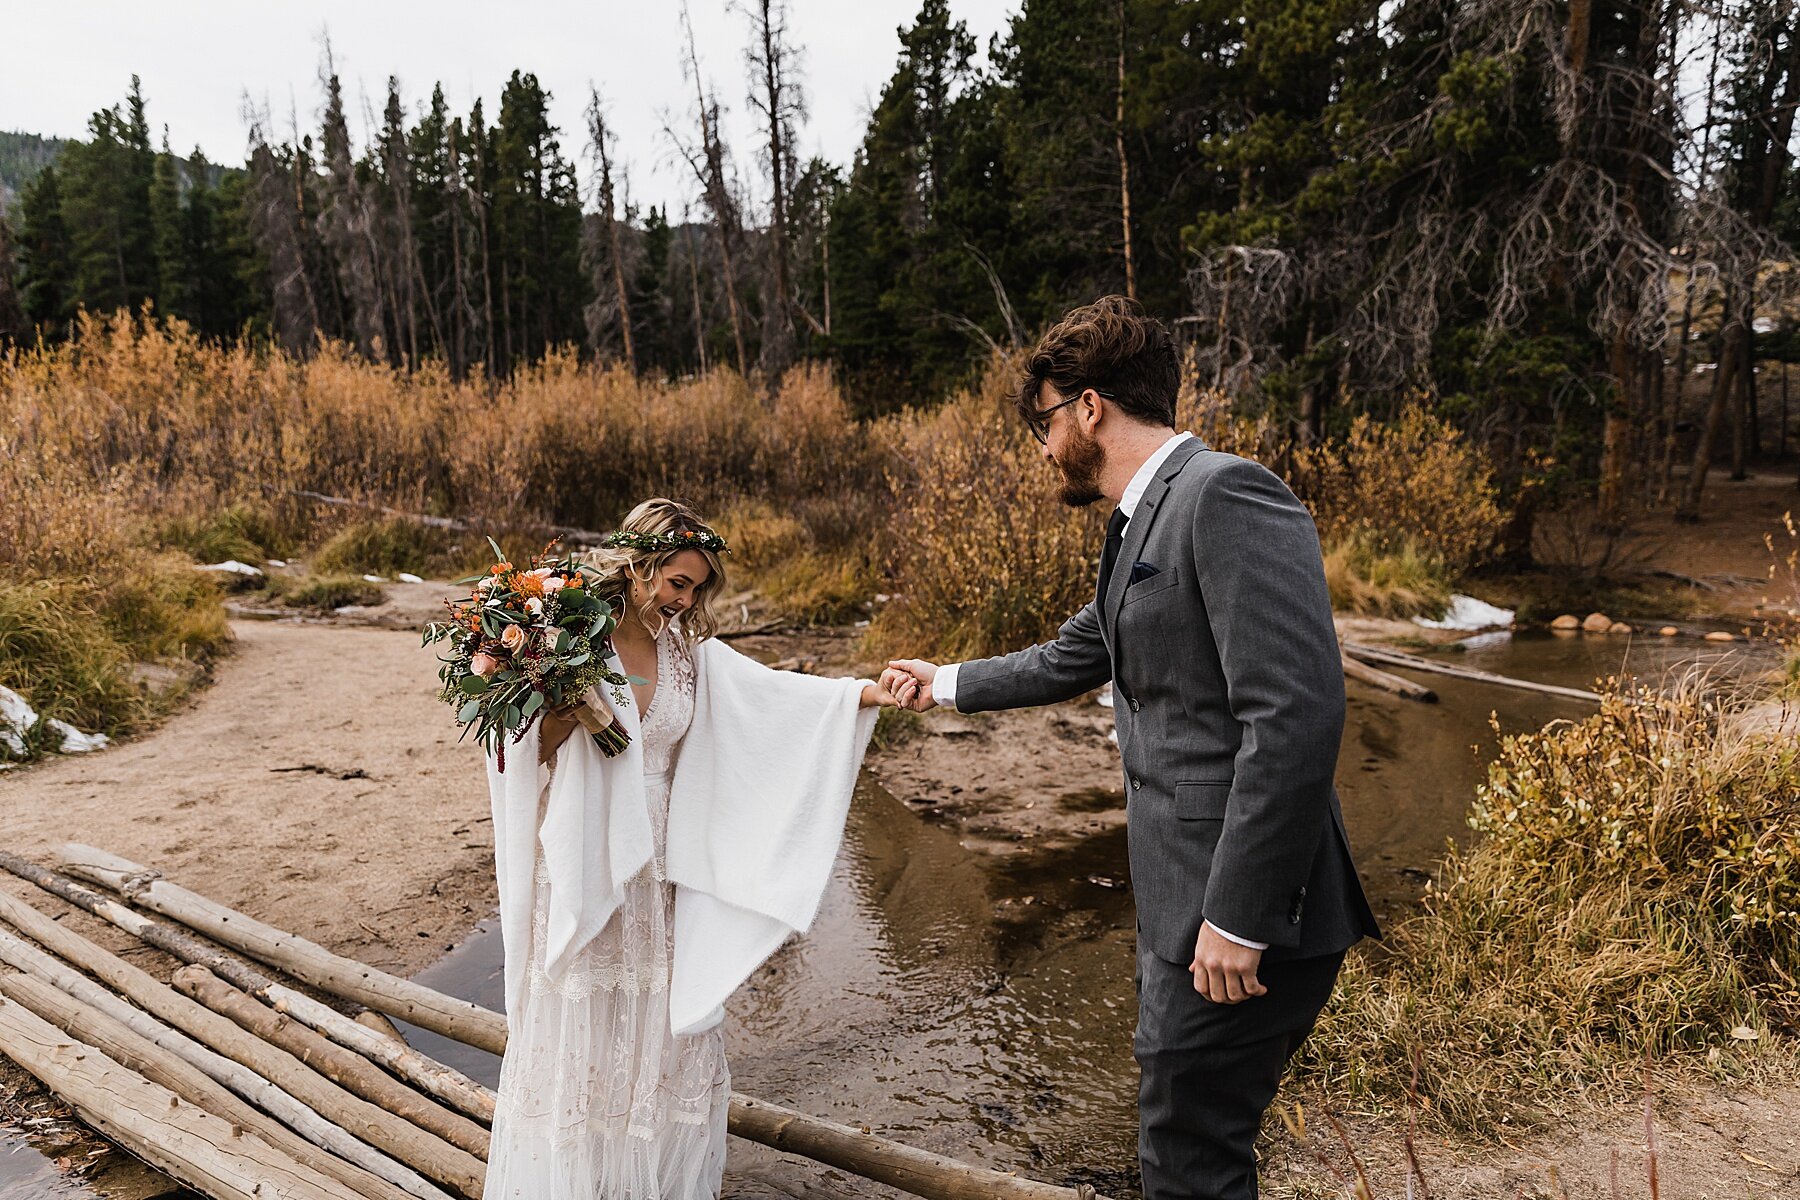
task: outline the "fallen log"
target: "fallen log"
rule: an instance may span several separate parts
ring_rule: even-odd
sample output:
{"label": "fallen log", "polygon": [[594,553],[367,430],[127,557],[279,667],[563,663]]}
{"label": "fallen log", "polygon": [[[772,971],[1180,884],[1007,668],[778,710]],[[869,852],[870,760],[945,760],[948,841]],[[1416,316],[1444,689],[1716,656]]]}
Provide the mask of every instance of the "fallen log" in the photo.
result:
{"label": "fallen log", "polygon": [[1343,671],[1347,677],[1367,685],[1410,699],[1426,703],[1435,703],[1438,699],[1436,692],[1424,686],[1364,664],[1345,654],[1341,656]]}
{"label": "fallen log", "polygon": [[[88,846],[69,844],[61,852],[62,865],[71,875],[106,886],[142,907],[171,918],[216,941],[340,998],[348,999],[461,1042],[498,1054],[504,1047],[505,1020],[497,1014],[331,952],[311,941],[272,927],[170,882],[159,872]],[[19,874],[5,856],[0,854],[0,865]]]}
{"label": "fallen log", "polygon": [[[271,1046],[219,1015],[138,971],[151,987],[133,978],[134,991],[107,980],[155,1015],[227,1057],[247,1066],[336,1124],[431,1179],[471,1197],[480,1198],[485,1166],[478,1158],[348,1092],[281,1049]],[[154,935],[174,932],[86,889],[14,856],[0,851],[0,866],[131,932],[155,946]]]}
{"label": "fallen log", "polygon": [[[852,1144],[839,1140],[847,1128],[733,1092],[727,1128],[733,1135],[812,1158],[817,1156],[797,1146],[812,1144],[823,1154],[852,1154],[887,1175],[870,1175],[934,1200],[957,1200],[970,1195],[1012,1195],[1040,1200],[1103,1200],[1087,1188],[1059,1188],[943,1158],[951,1166],[940,1172],[929,1165],[943,1156],[912,1157],[927,1153],[874,1135],[851,1130]],[[71,844],[63,848],[70,871],[99,882],[133,880],[131,895],[150,907],[150,892],[157,891],[166,900],[174,886],[161,878],[160,873],[90,847]],[[506,1029],[504,1016],[473,1005],[474,1022],[487,1024],[482,1036],[504,1052]],[[176,889],[218,914],[218,928],[242,928],[251,919],[184,889]],[[969,1179],[997,1181],[1000,1187],[1024,1184],[1041,1190],[1027,1193],[970,1190]],[[416,983],[402,981],[442,1006],[452,999]],[[832,1157],[818,1160],[863,1174],[867,1172]],[[274,938],[301,941],[282,931],[264,926]],[[346,998],[326,984],[315,984],[325,991]],[[355,969],[371,970],[349,960],[340,960]],[[8,857],[0,854],[0,866],[6,866]],[[893,1182],[906,1177],[913,1183]],[[770,1113],[782,1114],[771,1122]]]}
{"label": "fallen log", "polygon": [[[0,917],[67,961],[62,961],[0,930],[0,962],[37,976],[191,1064],[244,1099],[271,1114],[315,1144],[377,1176],[419,1200],[450,1200],[449,1196],[411,1168],[364,1143],[246,1065],[225,1056],[154,1011],[159,1000],[196,1009],[198,1017],[231,1024],[177,994],[146,973],[12,897],[0,891]],[[144,1007],[135,1007],[73,968],[86,970],[123,995],[137,999]]]}
{"label": "fallen log", "polygon": [[[186,963],[205,967],[224,980],[363,1056],[475,1119],[491,1124],[494,1113],[494,1094],[480,1083],[408,1046],[396,1030],[386,1038],[361,1019],[380,1016],[369,1009],[354,1020],[185,934],[154,923],[127,909],[120,909],[146,929],[140,936]],[[157,907],[149,892],[164,888],[180,894],[186,890],[156,879],[154,871],[86,845],[71,842],[60,850],[60,861],[74,874],[133,897],[146,907]],[[120,886],[126,880],[143,881],[135,894]],[[225,909],[237,922],[251,919]],[[123,918],[108,916],[122,925]],[[480,1014],[488,1011],[469,1005]]]}
{"label": "fallen log", "polygon": [[1388,649],[1346,642],[1341,646],[1344,655],[1359,662],[1382,667],[1392,667],[1438,674],[1456,678],[1567,698],[1598,702],[1601,698],[1597,692],[1530,681],[1471,668],[1453,666],[1439,661]]}
{"label": "fallen log", "polygon": [[364,1200],[413,1200],[410,1193],[301,1138],[266,1113],[249,1104],[189,1062],[109,1016],[35,975],[12,971],[0,973],[0,995],[19,1004],[80,1042],[95,1047],[108,1057],[202,1109],[253,1132],[269,1144],[307,1166],[347,1186]]}
{"label": "fallen log", "polygon": [[404,1036],[395,1024],[384,1015],[372,1009],[363,1008],[352,1017],[356,1023],[379,1033],[391,1040],[405,1044]]}
{"label": "fallen log", "polygon": [[176,990],[224,1016],[265,1041],[284,1050],[340,1086],[485,1161],[489,1148],[489,1134],[474,1122],[439,1105],[390,1076],[360,1056],[328,1040],[286,1015],[272,1010],[217,977],[203,965],[187,965],[177,971],[171,981]]}
{"label": "fallen log", "polygon": [[918,1195],[941,1200],[1098,1200],[1094,1189],[1086,1185],[1066,1188],[967,1164],[948,1157],[901,1144],[846,1126],[734,1094],[731,1103],[731,1132],[780,1150],[800,1155]]}
{"label": "fallen log", "polygon": [[73,1108],[85,1123],[185,1185],[214,1200],[265,1200],[274,1194],[292,1200],[353,1200],[356,1194],[334,1180],[294,1160],[243,1127],[186,1102],[166,1088],[145,1079],[90,1046],[72,1039],[16,1002],[0,1001],[0,1050]]}

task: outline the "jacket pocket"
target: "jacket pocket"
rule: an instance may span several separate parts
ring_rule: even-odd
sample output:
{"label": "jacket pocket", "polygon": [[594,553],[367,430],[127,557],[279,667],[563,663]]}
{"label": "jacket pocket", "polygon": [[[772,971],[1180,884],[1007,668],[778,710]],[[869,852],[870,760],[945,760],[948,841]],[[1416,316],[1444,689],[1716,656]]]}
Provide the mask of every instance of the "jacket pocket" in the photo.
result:
{"label": "jacket pocket", "polygon": [[1172,568],[1160,572],[1127,587],[1121,602],[1121,608],[1136,601],[1160,593],[1174,586],[1179,580],[1179,574]]}
{"label": "jacket pocket", "polygon": [[1226,814],[1231,785],[1229,780],[1197,782],[1181,782],[1176,784],[1174,810],[1177,817],[1183,820],[1223,820]]}

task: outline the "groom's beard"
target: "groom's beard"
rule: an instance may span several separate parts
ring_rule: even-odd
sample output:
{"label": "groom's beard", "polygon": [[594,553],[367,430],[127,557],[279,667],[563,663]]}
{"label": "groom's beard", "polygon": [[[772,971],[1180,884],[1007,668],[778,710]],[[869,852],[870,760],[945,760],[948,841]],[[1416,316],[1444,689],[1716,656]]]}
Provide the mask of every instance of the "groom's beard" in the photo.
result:
{"label": "groom's beard", "polygon": [[1097,441],[1076,428],[1070,432],[1062,451],[1054,460],[1062,478],[1059,493],[1060,500],[1068,506],[1078,508],[1087,506],[1102,498],[1099,481],[1105,460],[1105,452]]}

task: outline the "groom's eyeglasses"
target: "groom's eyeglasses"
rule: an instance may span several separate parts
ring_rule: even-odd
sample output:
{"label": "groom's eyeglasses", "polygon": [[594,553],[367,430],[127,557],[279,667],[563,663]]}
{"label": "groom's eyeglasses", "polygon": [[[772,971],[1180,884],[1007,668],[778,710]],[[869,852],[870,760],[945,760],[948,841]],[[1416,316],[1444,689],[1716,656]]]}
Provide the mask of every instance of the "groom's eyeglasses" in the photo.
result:
{"label": "groom's eyeglasses", "polygon": [[1074,396],[1049,407],[1035,412],[1025,420],[1029,430],[1040,445],[1047,444],[1049,417],[1058,410],[1074,403],[1089,391],[1109,401],[1115,399],[1112,395],[1096,388],[1084,388]]}

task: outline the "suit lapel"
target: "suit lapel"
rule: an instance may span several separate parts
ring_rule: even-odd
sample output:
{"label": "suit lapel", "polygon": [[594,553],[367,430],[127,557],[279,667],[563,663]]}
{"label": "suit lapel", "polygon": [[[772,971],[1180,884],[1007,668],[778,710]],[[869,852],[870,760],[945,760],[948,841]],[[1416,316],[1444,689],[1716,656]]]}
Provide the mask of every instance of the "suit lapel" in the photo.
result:
{"label": "suit lapel", "polygon": [[1115,625],[1125,590],[1129,585],[1132,564],[1138,561],[1153,523],[1162,505],[1170,484],[1195,454],[1207,448],[1198,436],[1185,440],[1172,451],[1157,471],[1127,525],[1118,560],[1110,580],[1106,596],[1102,598],[1102,627],[1110,649],[1117,643]]}

